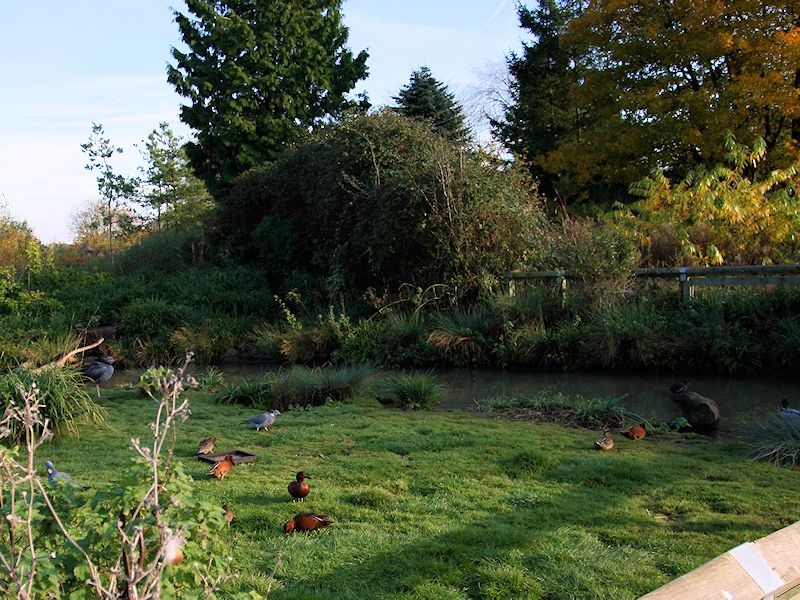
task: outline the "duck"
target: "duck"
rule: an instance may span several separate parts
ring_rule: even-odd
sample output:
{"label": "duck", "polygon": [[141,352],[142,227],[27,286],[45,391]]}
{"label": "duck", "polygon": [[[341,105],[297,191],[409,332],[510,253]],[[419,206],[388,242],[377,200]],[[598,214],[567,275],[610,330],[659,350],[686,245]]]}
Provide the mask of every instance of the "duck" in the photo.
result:
{"label": "duck", "polygon": [[639,440],[643,438],[647,435],[647,431],[644,423],[641,423],[621,432],[623,436],[629,439],[634,440]]}
{"label": "duck", "polygon": [[788,400],[784,398],[781,402],[782,407],[780,413],[781,418],[793,423],[800,424],[800,409],[796,408],[790,408],[788,404]]}
{"label": "duck", "polygon": [[234,517],[233,513],[228,504],[223,504],[222,507],[223,511],[222,515],[225,520],[229,525],[233,522]]}
{"label": "duck", "polygon": [[198,447],[197,454],[207,454],[212,453],[216,443],[217,438],[213,436],[200,440]]}
{"label": "duck", "polygon": [[208,475],[221,480],[232,470],[234,464],[232,455],[228,454],[224,459],[218,462],[209,470]]}
{"label": "duck", "polygon": [[304,531],[309,531],[323,528],[335,522],[329,517],[310,512],[303,512],[296,515],[291,519],[287,521],[284,527],[284,533],[288,534],[295,530]]}
{"label": "duck", "polygon": [[604,430],[599,437],[595,440],[594,445],[596,449],[605,451],[613,449],[615,443],[611,435],[608,430]]}
{"label": "duck", "polygon": [[99,384],[110,380],[114,373],[114,369],[113,365],[114,361],[113,357],[109,356],[102,356],[97,360],[84,366],[84,375],[95,383],[98,397],[101,396]]}
{"label": "duck", "polygon": [[292,501],[304,501],[305,496],[309,495],[310,489],[308,484],[303,479],[311,478],[303,471],[299,471],[296,475],[296,480],[289,483],[287,488],[289,493],[292,497]]}
{"label": "duck", "polygon": [[263,428],[269,431],[268,427],[273,424],[277,416],[281,414],[277,409],[272,410],[253,417],[248,420],[242,422],[243,424],[247,424],[255,426],[256,432]]}

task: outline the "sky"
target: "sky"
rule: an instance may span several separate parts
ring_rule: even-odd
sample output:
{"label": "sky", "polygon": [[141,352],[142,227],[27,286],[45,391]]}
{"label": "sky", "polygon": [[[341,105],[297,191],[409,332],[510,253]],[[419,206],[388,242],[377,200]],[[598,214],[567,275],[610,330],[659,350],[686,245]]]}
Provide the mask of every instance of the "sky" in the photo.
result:
{"label": "sky", "polygon": [[[137,147],[160,122],[167,121],[178,134],[187,137],[192,133],[178,119],[182,99],[165,79],[172,46],[180,46],[180,37],[173,19],[173,9],[185,12],[183,0],[78,0],[74,2],[7,2],[0,22],[0,212],[27,223],[43,243],[72,241],[72,216],[98,197],[95,174],[85,169],[86,157],[79,146],[89,140],[92,123],[102,123],[107,137],[124,151],[112,162],[117,172],[131,177],[144,162]],[[470,115],[479,115],[482,102],[480,93],[503,73],[506,55],[519,49],[525,36],[518,23],[515,0],[343,0],[344,24],[351,30],[347,45],[356,53],[367,48],[369,77],[357,85],[353,92],[367,91],[373,106],[389,105],[416,69],[428,65],[434,77],[448,86]]]}

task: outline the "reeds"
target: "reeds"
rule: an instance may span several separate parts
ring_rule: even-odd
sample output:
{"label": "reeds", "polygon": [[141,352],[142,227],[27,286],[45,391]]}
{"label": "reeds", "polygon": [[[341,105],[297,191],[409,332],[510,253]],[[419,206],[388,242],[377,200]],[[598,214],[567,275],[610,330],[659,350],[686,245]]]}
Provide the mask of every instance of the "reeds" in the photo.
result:
{"label": "reeds", "polygon": [[388,392],[400,408],[414,410],[436,408],[441,402],[445,387],[437,382],[432,372],[429,373],[403,373],[390,378],[388,382]]}
{"label": "reeds", "polygon": [[751,435],[751,441],[758,444],[752,454],[753,460],[770,462],[776,465],[782,465],[795,466],[800,465],[800,420],[791,420],[776,416],[758,425],[759,429]]}

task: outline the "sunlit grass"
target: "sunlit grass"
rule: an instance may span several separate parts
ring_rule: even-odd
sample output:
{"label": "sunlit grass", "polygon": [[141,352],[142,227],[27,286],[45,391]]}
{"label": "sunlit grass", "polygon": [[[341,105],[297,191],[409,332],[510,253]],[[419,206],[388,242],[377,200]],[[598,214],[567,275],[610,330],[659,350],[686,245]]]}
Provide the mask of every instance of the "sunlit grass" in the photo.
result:
{"label": "sunlit grass", "polygon": [[[283,412],[268,432],[255,432],[239,422],[252,415],[252,407],[216,404],[210,394],[190,393],[192,417],[179,428],[175,456],[194,480],[194,493],[218,506],[228,502],[236,516],[233,525],[219,530],[208,551],[231,558],[239,576],[225,585],[222,595],[251,591],[273,599],[306,598],[629,598],[640,596],[742,542],[756,539],[796,520],[800,514],[800,471],[747,460],[747,448],[696,441],[686,443],[618,440],[613,452],[600,454],[592,448],[596,432],[553,424],[482,418],[463,411],[402,411],[383,408],[370,399]],[[145,437],[154,402],[121,389],[104,391],[103,404],[110,410],[111,428],[51,442],[41,452],[78,480],[103,488],[123,476],[131,436]],[[219,451],[239,449],[259,455],[257,462],[237,467],[221,482],[206,476],[207,465],[195,459],[198,440],[215,435]],[[319,533],[283,535],[282,524],[300,510],[330,515],[336,523]],[[310,475],[311,492],[303,504],[293,503],[285,487],[301,468]]]}

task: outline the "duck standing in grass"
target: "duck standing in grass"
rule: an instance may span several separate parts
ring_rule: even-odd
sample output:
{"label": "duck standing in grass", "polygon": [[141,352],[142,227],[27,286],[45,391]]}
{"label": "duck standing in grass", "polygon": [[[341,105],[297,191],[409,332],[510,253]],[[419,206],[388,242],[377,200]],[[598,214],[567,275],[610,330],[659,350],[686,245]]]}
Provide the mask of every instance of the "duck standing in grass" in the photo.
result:
{"label": "duck standing in grass", "polygon": [[293,498],[292,502],[299,501],[304,501],[304,498],[310,493],[310,486],[303,480],[309,478],[304,471],[301,471],[296,474],[296,480],[292,481],[288,486],[288,492]]}
{"label": "duck standing in grass", "polygon": [[223,504],[222,507],[223,511],[222,515],[229,525],[231,524],[234,518],[233,513],[228,504]]}
{"label": "duck standing in grass", "polygon": [[197,454],[203,455],[204,454],[210,454],[214,449],[217,440],[214,436],[203,439],[200,443],[198,447]]}
{"label": "duck standing in grass", "polygon": [[780,417],[787,421],[795,424],[800,425],[800,409],[794,408],[790,408],[788,405],[788,400],[784,398],[781,402],[782,408],[780,412]]}
{"label": "duck standing in grass", "polygon": [[596,449],[606,451],[611,450],[614,446],[615,443],[611,435],[607,429],[604,429],[600,436],[595,440],[594,445]]}
{"label": "duck standing in grass", "polygon": [[271,411],[263,413],[241,423],[246,424],[253,425],[258,432],[262,428],[269,431],[269,427],[275,422],[276,417],[282,413],[276,409]]}
{"label": "duck standing in grass", "polygon": [[284,533],[288,534],[295,530],[304,531],[309,531],[323,528],[335,522],[327,516],[309,512],[303,512],[296,515],[285,524],[284,529]]}
{"label": "duck standing in grass", "polygon": [[644,423],[640,423],[622,432],[625,437],[632,440],[638,440],[642,439],[647,435],[647,431]]}
{"label": "duck standing in grass", "polygon": [[100,397],[100,388],[99,384],[110,380],[114,373],[114,366],[113,368],[114,359],[110,356],[104,356],[99,359],[84,366],[84,375],[95,383],[98,397]]}
{"label": "duck standing in grass", "polygon": [[226,455],[224,459],[218,462],[209,470],[208,475],[221,480],[231,471],[234,465],[232,455]]}

